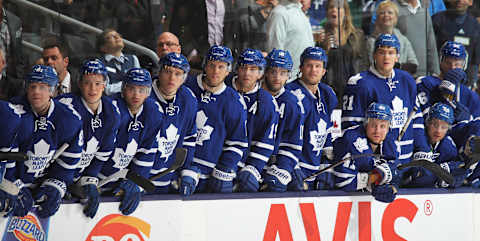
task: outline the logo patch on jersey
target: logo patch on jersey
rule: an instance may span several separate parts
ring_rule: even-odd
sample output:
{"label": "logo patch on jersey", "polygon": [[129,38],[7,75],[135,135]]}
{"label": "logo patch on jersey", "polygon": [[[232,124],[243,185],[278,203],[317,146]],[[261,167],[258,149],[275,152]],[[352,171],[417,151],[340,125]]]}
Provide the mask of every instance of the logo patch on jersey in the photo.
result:
{"label": "logo patch on jersey", "polygon": [[28,160],[24,162],[26,163],[25,164],[28,168],[27,173],[34,173],[34,177],[39,177],[43,170],[47,168],[50,164],[50,160],[52,159],[54,152],[54,150],[50,150],[50,146],[45,140],[41,139],[40,141],[33,145],[33,154],[31,151],[27,151]]}
{"label": "logo patch on jersey", "polygon": [[78,165],[78,168],[84,168],[88,166],[93,158],[94,158],[95,154],[97,151],[99,147],[98,146],[99,143],[97,139],[93,136],[92,137],[86,144],[86,147],[84,152],[82,152],[82,155],[80,161]]}
{"label": "logo patch on jersey", "polygon": [[96,115],[94,116],[96,117],[91,119],[91,124],[92,130],[95,130],[97,128],[101,128],[102,126],[102,122],[98,115]]}
{"label": "logo patch on jersey", "polygon": [[392,101],[392,107],[393,105],[392,114],[393,114],[392,119],[392,128],[402,128],[404,124],[406,121],[408,113],[408,108],[404,106],[403,101],[397,96],[396,95]]}
{"label": "logo patch on jersey", "polygon": [[34,130],[35,132],[39,130],[45,131],[48,130],[48,126],[49,124],[51,125],[53,129],[55,129],[53,123],[51,121],[47,120],[47,118],[42,116],[42,117],[38,118],[40,119],[35,120],[34,124],[35,128]]}
{"label": "logo patch on jersey", "polygon": [[358,81],[358,80],[362,79],[362,75],[361,77],[360,73],[359,73],[355,75],[351,77],[350,77],[347,83],[349,85],[357,85]]}
{"label": "logo patch on jersey", "polygon": [[391,93],[392,91],[392,90],[396,88],[396,84],[400,83],[399,82],[398,80],[394,80],[391,78],[386,78],[388,79],[386,83],[390,90]]}
{"label": "logo patch on jersey", "polygon": [[14,112],[16,114],[19,116],[20,116],[25,113],[27,112],[23,109],[23,105],[17,104],[19,105],[11,104],[13,103],[8,103],[8,105]]}
{"label": "logo patch on jersey", "polygon": [[174,103],[169,103],[168,107],[166,109],[166,114],[170,116],[173,116],[179,113],[179,106],[176,106],[172,104]]}
{"label": "logo patch on jersey", "polygon": [[122,148],[116,148],[114,154],[112,158],[115,164],[114,163],[113,167],[121,169],[123,169],[127,167],[137,151],[138,145],[134,138],[127,145],[125,152]]}
{"label": "logo patch on jersey", "polygon": [[324,112],[322,113],[326,114],[326,112],[324,106],[324,105],[321,101],[321,99],[318,100],[320,101],[316,103],[316,108],[318,113]]}
{"label": "logo patch on jersey", "polygon": [[316,156],[318,156],[323,148],[324,145],[326,141],[327,136],[327,132],[326,127],[327,126],[326,122],[322,119],[321,118],[317,125],[317,130],[310,131],[310,143],[313,147],[312,152],[316,152]]}
{"label": "logo patch on jersey", "polygon": [[173,152],[177,143],[179,138],[178,129],[172,124],[170,124],[168,128],[166,130],[166,137],[161,136],[163,137],[158,138],[158,150],[159,150],[161,154],[161,158],[163,158],[168,159],[168,158]]}
{"label": "logo patch on jersey", "polygon": [[358,137],[354,143],[353,143],[356,149],[361,153],[366,150],[368,149],[367,139],[366,138],[362,138]]}
{"label": "logo patch on jersey", "polygon": [[214,128],[208,125],[206,125],[208,118],[203,111],[198,111],[200,112],[197,112],[196,120],[197,130],[197,135],[196,144],[202,146],[204,141],[210,140],[210,137],[214,129]]}
{"label": "logo patch on jersey", "polygon": [[139,130],[144,128],[143,124],[139,121],[135,119],[136,120],[131,121],[129,124],[128,131],[132,130],[135,131],[139,131]]}
{"label": "logo patch on jersey", "polygon": [[213,95],[209,92],[203,92],[205,93],[201,93],[201,102],[208,103],[217,101],[216,100],[216,98],[210,95]]}

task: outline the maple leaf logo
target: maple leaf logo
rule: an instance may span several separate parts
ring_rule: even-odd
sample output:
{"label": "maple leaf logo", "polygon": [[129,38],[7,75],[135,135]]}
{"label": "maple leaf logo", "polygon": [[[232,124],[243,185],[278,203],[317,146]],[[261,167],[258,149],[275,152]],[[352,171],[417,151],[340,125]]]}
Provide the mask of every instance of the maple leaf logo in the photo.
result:
{"label": "maple leaf logo", "polygon": [[28,159],[25,163],[25,164],[28,168],[27,173],[34,173],[34,177],[39,177],[43,170],[47,168],[50,164],[50,160],[52,159],[54,152],[54,150],[50,150],[50,146],[45,140],[41,139],[40,141],[33,145],[33,152],[29,151],[27,153]]}
{"label": "maple leaf logo", "polygon": [[321,120],[317,123],[317,130],[314,130],[310,131],[310,143],[313,147],[312,152],[316,152],[316,156],[318,156],[323,148],[324,144],[325,144],[327,135],[326,127],[326,123],[323,119],[319,119]]}
{"label": "maple leaf logo", "polygon": [[210,140],[210,136],[214,129],[214,128],[208,125],[206,125],[208,118],[203,111],[198,111],[200,112],[197,112],[196,120],[197,130],[197,135],[196,144],[202,146],[204,141]]}
{"label": "maple leaf logo", "polygon": [[98,146],[99,143],[97,139],[93,136],[92,137],[86,144],[86,147],[82,154],[80,161],[78,165],[78,168],[82,168],[82,170],[89,165],[91,161],[94,157],[99,147]]}
{"label": "maple leaf logo", "polygon": [[362,138],[358,137],[354,143],[353,143],[356,149],[361,153],[366,150],[368,149],[367,139],[366,138]]}
{"label": "maple leaf logo", "polygon": [[121,169],[123,169],[127,167],[132,159],[136,153],[138,147],[138,143],[133,138],[127,145],[125,152],[122,148],[116,148],[114,154],[112,158],[115,164],[114,163],[113,167]]}
{"label": "maple leaf logo", "polygon": [[397,96],[396,95],[392,101],[393,110],[392,108],[392,128],[402,128],[407,119],[408,109],[409,108],[405,107],[404,108],[403,101]]}
{"label": "maple leaf logo", "polygon": [[178,129],[175,125],[171,124],[170,124],[168,128],[166,130],[166,137],[162,137],[164,136],[158,138],[158,150],[159,150],[161,154],[161,158],[163,158],[168,159],[168,158],[173,152],[177,143],[179,138]]}
{"label": "maple leaf logo", "polygon": [[27,112],[23,109],[23,105],[17,104],[19,105],[11,104],[13,103],[8,103],[8,105],[14,112],[16,114],[19,116],[20,116],[25,113]]}

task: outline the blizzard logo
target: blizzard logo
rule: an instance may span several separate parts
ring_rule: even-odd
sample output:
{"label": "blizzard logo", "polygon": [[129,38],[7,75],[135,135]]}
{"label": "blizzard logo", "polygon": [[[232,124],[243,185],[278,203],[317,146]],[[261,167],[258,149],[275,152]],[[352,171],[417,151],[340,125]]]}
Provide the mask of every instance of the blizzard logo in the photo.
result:
{"label": "blizzard logo", "polygon": [[150,239],[151,225],[143,220],[135,217],[129,216],[125,216],[118,214],[112,214],[102,218],[95,226],[88,236],[85,241],[128,241],[126,240],[135,241],[145,241]]}
{"label": "blizzard logo", "polygon": [[12,217],[7,227],[6,232],[14,235],[17,240],[24,241],[43,241],[47,240],[46,238],[46,234],[43,229],[37,217],[31,214],[26,215],[28,216],[22,217]]}

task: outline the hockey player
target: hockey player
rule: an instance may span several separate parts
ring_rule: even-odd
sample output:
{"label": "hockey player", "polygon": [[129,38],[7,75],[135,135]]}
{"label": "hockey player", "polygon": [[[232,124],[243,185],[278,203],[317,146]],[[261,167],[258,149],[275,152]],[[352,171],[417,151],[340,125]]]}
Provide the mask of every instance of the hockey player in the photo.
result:
{"label": "hockey player", "polygon": [[469,119],[471,114],[475,118],[480,116],[480,97],[474,92],[464,85],[467,75],[463,70],[467,64],[467,53],[464,46],[458,42],[448,41],[441,47],[440,54],[440,66],[441,72],[439,76],[434,75],[430,76],[425,76],[417,78],[417,88],[419,104],[424,114],[427,114],[430,106],[439,101],[450,104],[455,112],[455,123],[462,120]]}
{"label": "hockey player", "polygon": [[[98,59],[86,61],[83,65],[81,71],[82,77],[78,82],[81,95],[69,94],[57,97],[60,102],[74,109],[81,116],[83,123],[83,136],[84,144],[81,159],[78,165],[74,178],[76,185],[80,187],[88,200],[83,211],[86,216],[92,218],[95,216],[99,205],[99,193],[97,188],[98,180],[98,174],[104,164],[108,159],[113,151],[114,147],[114,141],[119,127],[120,119],[120,114],[110,98],[102,96],[106,85],[107,75],[107,71],[103,63]],[[69,186],[75,189],[76,186]]]}
{"label": "hockey player", "polygon": [[[267,191],[283,192],[287,190],[287,186],[292,179],[293,168],[298,165],[302,149],[302,140],[303,118],[298,99],[291,92],[286,90],[284,86],[289,78],[292,68],[293,63],[290,55],[288,51],[273,49],[266,58],[267,65],[265,73],[265,78],[262,87],[272,95],[276,100],[278,105],[279,119],[273,153],[276,157],[276,162],[267,167],[264,179]],[[295,189],[300,191],[301,186]]]}
{"label": "hockey player", "polygon": [[[459,167],[463,162],[459,160],[457,147],[451,137],[447,134],[454,120],[454,111],[449,105],[439,102],[433,105],[429,110],[426,120],[426,134],[433,151],[434,162],[438,164],[455,178],[455,183],[450,187],[457,187],[462,185],[467,173],[467,169]],[[448,187],[449,185],[424,168],[419,167],[417,168],[412,168],[409,172],[408,180],[404,180],[407,187]]]}
{"label": "hockey player", "polygon": [[9,180],[13,181],[20,190],[19,197],[19,204],[13,214],[17,216],[25,216],[32,207],[35,199],[38,206],[38,215],[42,218],[54,215],[58,209],[66,191],[67,184],[72,183],[74,173],[81,156],[83,143],[82,124],[79,114],[69,106],[63,104],[52,98],[58,78],[52,66],[35,65],[32,70],[26,77],[26,96],[12,98],[12,103],[16,104],[18,109],[26,111],[22,116],[21,132],[19,130],[19,151],[27,154],[29,159],[24,162],[13,163],[7,170],[7,176]]}
{"label": "hockey player", "polygon": [[[153,81],[153,89],[151,97],[158,101],[165,115],[163,122],[165,127],[160,134],[159,138],[158,151],[155,163],[151,171],[151,175],[155,175],[171,166],[175,159],[175,148],[182,147],[187,149],[186,167],[192,162],[194,153],[197,133],[196,127],[197,99],[189,88],[183,85],[190,68],[188,61],[183,55],[176,53],[169,53],[160,59],[159,64],[160,68],[158,77]],[[156,193],[178,192],[178,187],[172,186],[172,181],[176,179],[178,173],[174,172],[152,182],[156,187]]]}
{"label": "hockey player", "polygon": [[[157,137],[162,125],[164,117],[161,106],[155,101],[149,97],[151,90],[152,80],[148,71],[141,68],[132,68],[127,73],[122,86],[122,92],[115,95],[113,102],[121,116],[120,125],[116,138],[115,145],[115,149],[109,160],[105,163],[99,175],[101,179],[105,178],[115,173],[121,169],[127,168],[139,175],[148,178],[155,159],[158,147]],[[119,209],[124,215],[128,215],[135,211],[141,199],[143,192],[139,186],[130,180],[126,179],[122,179],[115,183],[113,193],[118,195],[123,191],[123,195]]]}
{"label": "hockey player", "polygon": [[246,106],[242,97],[233,89],[225,85],[224,80],[231,70],[233,59],[230,48],[214,45],[208,51],[204,68],[204,74],[198,75],[196,79],[187,80],[187,85],[196,95],[198,103],[198,110],[196,119],[197,135],[194,159],[191,165],[182,171],[181,192],[188,196],[197,189],[197,192],[214,192],[229,193],[233,191],[233,181],[236,177],[237,165],[242,158],[248,146],[246,123]]}
{"label": "hockey player", "polygon": [[[308,47],[303,52],[300,59],[300,65],[301,77],[286,85],[286,89],[290,90],[297,98],[304,116],[303,141],[302,153],[299,157],[299,166],[294,171],[290,188],[294,190],[299,190],[294,187],[302,187],[303,181],[305,177],[329,164],[329,160],[333,159],[331,132],[332,123],[331,118],[331,113],[338,103],[337,98],[333,90],[325,84],[320,82],[326,71],[327,60],[327,56],[324,50],[319,47]],[[309,189],[329,189],[333,187],[334,183],[334,177],[329,173],[325,173],[314,179],[306,180]]]}
{"label": "hockey player", "polygon": [[249,146],[248,150],[243,156],[239,165],[243,167],[238,173],[237,181],[240,192],[258,192],[261,180],[261,174],[274,150],[274,145],[279,116],[277,110],[278,108],[275,99],[266,90],[262,89],[259,81],[263,74],[265,68],[266,62],[261,52],[257,50],[247,48],[240,55],[237,62],[237,76],[233,77],[230,81],[226,81],[227,85],[231,87],[241,94],[245,101],[247,108],[247,133]]}
{"label": "hockey player", "polygon": [[[416,101],[416,88],[415,81],[407,72],[394,68],[395,63],[398,59],[398,55],[400,48],[400,43],[395,35],[387,34],[382,34],[376,39],[373,57],[375,61],[368,71],[364,71],[351,77],[348,81],[343,98],[342,115],[342,129],[361,124],[365,118],[365,113],[367,108],[370,103],[374,102],[386,104],[391,108],[393,116],[388,137],[396,141],[397,147],[400,151],[399,162],[402,163],[408,162],[412,159],[427,159],[431,160],[432,154],[424,133],[424,129],[422,113],[415,107]],[[403,136],[399,137],[401,132],[405,132]]]}
{"label": "hockey player", "polygon": [[[0,139],[0,152],[18,152],[17,133],[19,131],[19,127],[21,123],[21,114],[25,113],[23,109],[20,109],[16,106],[8,102],[4,101],[0,101],[0,116],[2,116],[1,124]],[[7,165],[14,165],[13,161],[0,159],[0,180],[3,180],[0,183],[0,212],[5,212],[5,216],[8,216],[12,214],[18,201],[17,193],[12,193],[6,188],[2,185]]]}
{"label": "hockey player", "polygon": [[367,107],[365,123],[347,128],[344,132],[343,136],[334,141],[335,160],[343,160],[347,159],[343,164],[335,168],[336,182],[336,187],[346,191],[370,190],[377,201],[392,202],[395,198],[399,183],[399,179],[396,169],[395,161],[398,157],[398,153],[394,141],[386,139],[392,119],[392,113],[389,105],[373,102]]}

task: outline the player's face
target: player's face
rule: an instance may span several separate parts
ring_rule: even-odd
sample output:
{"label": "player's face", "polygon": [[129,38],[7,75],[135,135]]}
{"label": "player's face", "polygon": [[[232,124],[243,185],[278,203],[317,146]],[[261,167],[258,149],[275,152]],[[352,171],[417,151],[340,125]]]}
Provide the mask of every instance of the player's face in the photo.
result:
{"label": "player's face", "polygon": [[427,132],[429,139],[430,143],[436,143],[442,140],[445,136],[449,128],[449,124],[445,121],[434,118],[428,121],[427,122]]}
{"label": "player's face", "polygon": [[265,83],[268,89],[273,92],[278,92],[285,84],[288,79],[289,75],[289,71],[286,69],[281,68],[277,67],[267,68],[265,75]]}
{"label": "player's face", "polygon": [[146,98],[148,98],[149,94],[150,87],[146,86],[127,84],[126,84],[123,90],[123,96],[125,100],[130,111],[136,113],[138,110],[143,104]]}
{"label": "player's face", "polygon": [[94,104],[99,102],[102,96],[102,94],[105,88],[105,83],[103,75],[97,74],[86,74],[79,83],[79,87],[83,98],[88,104]]}
{"label": "player's face", "polygon": [[52,48],[45,49],[42,53],[42,57],[45,65],[47,65],[53,67],[59,76],[61,76],[66,73],[69,61],[68,57],[63,57],[63,56],[57,46]]}
{"label": "player's face", "polygon": [[379,10],[379,14],[377,18],[379,22],[382,26],[388,27],[392,27],[396,25],[397,21],[397,17],[395,12],[393,8],[388,6],[389,7],[385,7]]}
{"label": "player's face", "polygon": [[205,82],[208,86],[212,87],[216,87],[223,83],[224,80],[229,73],[228,68],[228,63],[220,61],[207,61],[205,68],[206,75]]}
{"label": "player's face", "polygon": [[104,37],[104,43],[103,47],[105,52],[109,53],[114,52],[120,50],[124,48],[124,43],[122,37],[118,32],[114,31],[109,31]]}
{"label": "player's face", "polygon": [[159,76],[159,80],[157,86],[160,90],[160,91],[169,96],[175,95],[179,87],[183,84],[184,80],[184,71],[181,69],[170,66],[165,66],[160,72]]}
{"label": "player's face", "polygon": [[396,50],[394,47],[382,46],[377,49],[374,54],[375,66],[376,70],[381,74],[385,76],[389,76],[391,73],[393,69],[395,64],[398,60],[398,55]]}
{"label": "player's face", "polygon": [[253,88],[257,81],[262,77],[262,73],[259,67],[254,65],[250,65],[246,64],[247,65],[242,65],[238,67],[238,77],[237,81],[243,86],[250,87],[248,88]]}
{"label": "player's face", "polygon": [[26,92],[27,92],[27,98],[33,110],[38,113],[41,113],[47,109],[49,105],[51,96],[52,95],[51,91],[51,87],[48,84],[39,82],[33,82],[28,84]]}
{"label": "player's face", "polygon": [[302,73],[302,80],[307,84],[312,85],[316,85],[320,82],[326,71],[323,61],[311,59],[306,59],[300,69]]}
{"label": "player's face", "polygon": [[157,40],[157,47],[156,52],[157,50],[157,55],[161,58],[171,52],[180,53],[181,49],[178,38],[172,34],[170,33],[162,33]]}
{"label": "player's face", "polygon": [[390,121],[377,119],[369,118],[366,127],[366,134],[368,139],[372,142],[378,144],[382,142],[386,137],[387,134],[389,130],[389,122]]}
{"label": "player's face", "polygon": [[452,69],[457,68],[463,69],[465,60],[462,59],[450,57],[446,57],[445,59],[444,57],[440,64],[440,67],[443,74],[447,73],[448,71]]}

